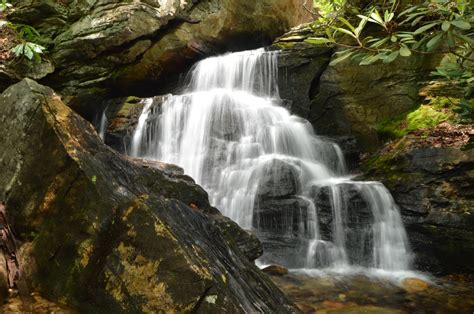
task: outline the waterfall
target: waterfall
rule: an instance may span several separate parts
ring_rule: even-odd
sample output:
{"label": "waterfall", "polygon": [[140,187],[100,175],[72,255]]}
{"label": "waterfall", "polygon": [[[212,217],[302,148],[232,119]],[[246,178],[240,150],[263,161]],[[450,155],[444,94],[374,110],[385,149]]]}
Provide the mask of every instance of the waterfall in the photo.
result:
{"label": "waterfall", "polygon": [[[99,136],[103,141],[105,140],[105,136],[107,129],[108,124],[108,120],[106,114],[108,107],[107,105],[106,108],[105,108],[100,116],[100,119],[98,119],[98,114],[95,119],[95,124],[97,128]],[[98,120],[98,124],[97,126],[97,122]]]}
{"label": "waterfall", "polygon": [[209,193],[211,203],[244,228],[255,232],[263,242],[265,250],[260,263],[278,263],[290,268],[349,268],[354,266],[390,270],[407,270],[410,266],[410,249],[398,209],[387,189],[381,183],[352,181],[348,176],[343,155],[338,145],[328,139],[315,135],[312,127],[308,121],[290,114],[282,105],[278,90],[278,53],[259,49],[209,58],[197,63],[189,74],[189,83],[182,95],[169,96],[164,103],[155,105],[151,99],[147,100],[133,138],[131,155],[162,161],[179,165]]}

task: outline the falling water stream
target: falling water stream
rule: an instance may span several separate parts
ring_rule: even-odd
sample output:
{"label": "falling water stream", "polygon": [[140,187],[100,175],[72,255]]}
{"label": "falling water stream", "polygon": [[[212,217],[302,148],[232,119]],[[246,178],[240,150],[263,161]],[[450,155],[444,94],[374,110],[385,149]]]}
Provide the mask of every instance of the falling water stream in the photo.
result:
{"label": "falling water stream", "polygon": [[278,90],[278,53],[259,49],[209,58],[197,63],[189,74],[189,83],[182,95],[170,95],[164,103],[154,104],[152,99],[147,99],[134,134],[131,155],[177,164],[207,190],[212,204],[243,227],[256,233],[264,244],[265,254],[258,260],[262,264],[277,263],[293,269],[351,269],[359,268],[401,271],[410,269],[411,253],[399,211],[390,194],[381,183],[352,181],[347,171],[340,147],[326,138],[315,135],[309,122],[291,114],[282,105]]}

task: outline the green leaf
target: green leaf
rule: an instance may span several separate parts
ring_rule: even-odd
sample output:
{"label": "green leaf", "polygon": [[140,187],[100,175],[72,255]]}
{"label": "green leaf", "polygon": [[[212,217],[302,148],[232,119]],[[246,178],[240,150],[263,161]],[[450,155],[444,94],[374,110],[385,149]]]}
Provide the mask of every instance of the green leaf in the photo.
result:
{"label": "green leaf", "polygon": [[380,58],[380,56],[378,55],[372,55],[374,56],[369,56],[363,59],[359,64],[360,65],[369,65],[379,60]]}
{"label": "green leaf", "polygon": [[385,24],[381,16],[377,10],[376,10],[370,14],[370,18],[374,20],[375,20],[376,23],[381,25],[384,26],[385,26]]}
{"label": "green leaf", "polygon": [[306,42],[314,44],[321,44],[330,43],[334,43],[334,40],[331,40],[327,38],[321,37],[310,37],[305,40],[305,42]]}
{"label": "green leaf", "polygon": [[368,53],[362,52],[360,53],[355,53],[352,57],[351,55],[351,60],[358,63],[359,62],[363,59],[367,57],[368,55]]}
{"label": "green leaf", "polygon": [[472,45],[474,44],[474,38],[469,37],[462,34],[456,33],[455,31],[454,36],[455,36],[459,38]]}
{"label": "green leaf", "polygon": [[428,42],[426,45],[429,51],[431,51],[439,45],[440,41],[444,34],[445,33],[439,33],[430,40]]}
{"label": "green leaf", "polygon": [[338,31],[349,35],[355,38],[357,38],[357,36],[355,35],[350,31],[346,29],[342,28],[334,28]]}
{"label": "green leaf", "polygon": [[[416,18],[416,19],[412,21],[411,26],[415,26],[417,24],[423,19],[424,15],[422,15]],[[404,22],[400,23],[403,24],[403,23]]]}
{"label": "green leaf", "polygon": [[441,27],[444,32],[445,30],[445,32],[449,30],[450,26],[451,25],[449,21],[445,21],[442,23],[442,27]]}
{"label": "green leaf", "polygon": [[407,57],[411,56],[412,52],[411,51],[408,47],[403,45],[403,46],[400,47],[399,52],[400,56]]}
{"label": "green leaf", "polygon": [[384,19],[385,23],[386,23],[390,22],[393,18],[394,17],[394,13],[393,12],[389,12],[387,9],[384,14]]}
{"label": "green leaf", "polygon": [[327,38],[332,39],[333,39],[332,33],[331,32],[329,28],[326,28],[325,33],[326,31]]}
{"label": "green leaf", "polygon": [[407,38],[412,38],[410,39],[414,38],[413,34],[411,33],[402,32],[398,32],[397,35],[398,37]]}
{"label": "green leaf", "polygon": [[370,47],[375,48],[379,47],[386,43],[390,38],[391,37],[386,37],[382,39],[375,42],[374,44],[370,45]]}
{"label": "green leaf", "polygon": [[469,30],[471,27],[470,23],[468,21],[462,20],[455,20],[451,21],[451,24],[460,29],[465,30]]}
{"label": "green leaf", "polygon": [[374,38],[373,38],[370,36],[366,37],[361,40],[362,45],[364,46],[368,44],[369,42],[373,42]]}
{"label": "green leaf", "polygon": [[357,35],[355,36],[360,36],[360,35],[362,31],[365,27],[367,23],[368,19],[369,21],[368,17],[364,17],[366,16],[362,17],[360,22],[359,23],[358,27],[354,30],[354,33]]}
{"label": "green leaf", "polygon": [[414,31],[413,34],[416,35],[420,34],[437,25],[441,22],[439,21],[437,21],[423,26]]}
{"label": "green leaf", "polygon": [[32,60],[34,56],[34,52],[31,47],[30,47],[27,45],[24,46],[24,50],[23,52],[26,57],[30,60]]}
{"label": "green leaf", "polygon": [[45,53],[43,52],[47,49],[46,48],[40,45],[30,42],[26,42],[19,44],[9,50],[17,57],[25,57],[30,60],[34,59],[40,61],[41,59],[40,54]]}
{"label": "green leaf", "polygon": [[330,66],[334,66],[339,63],[345,60],[350,57],[353,53],[354,52],[350,52],[346,54],[344,54],[341,56],[335,59],[334,59],[330,62]]}
{"label": "green leaf", "polygon": [[19,44],[17,45],[10,50],[13,54],[17,57],[21,56],[23,53],[24,44]]}
{"label": "green leaf", "polygon": [[40,45],[34,43],[28,42],[26,45],[30,47],[35,53],[39,54],[43,53],[46,48]]}
{"label": "green leaf", "polygon": [[351,31],[354,32],[355,32],[355,27],[353,26],[352,25],[349,21],[342,17],[339,17],[338,19],[347,26],[348,26]]}
{"label": "green leaf", "polygon": [[397,51],[399,50],[395,51],[388,55],[384,57],[383,58],[383,63],[387,64],[393,62],[399,55],[399,51]]}
{"label": "green leaf", "polygon": [[419,7],[417,6],[413,6],[411,7],[410,7],[407,9],[401,12],[398,16],[398,17],[402,17],[404,15],[408,13],[410,13],[417,9]]}
{"label": "green leaf", "polygon": [[416,50],[417,49],[418,49],[427,42],[429,38],[428,36],[424,36],[423,38],[416,43],[414,44],[412,48]]}

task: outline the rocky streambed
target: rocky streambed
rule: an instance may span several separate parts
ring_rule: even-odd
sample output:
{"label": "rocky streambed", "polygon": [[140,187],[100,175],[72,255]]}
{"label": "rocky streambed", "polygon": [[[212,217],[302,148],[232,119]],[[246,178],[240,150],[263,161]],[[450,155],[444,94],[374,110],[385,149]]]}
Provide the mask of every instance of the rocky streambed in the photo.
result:
{"label": "rocky streambed", "polygon": [[381,314],[404,313],[471,313],[474,309],[474,278],[469,275],[454,275],[437,278],[426,277],[422,279],[408,276],[404,279],[398,279],[381,275],[377,276],[337,274],[324,273],[320,272],[311,274],[293,273],[281,276],[273,275],[270,279],[294,301],[303,313],[338,313],[345,314],[368,313]]}

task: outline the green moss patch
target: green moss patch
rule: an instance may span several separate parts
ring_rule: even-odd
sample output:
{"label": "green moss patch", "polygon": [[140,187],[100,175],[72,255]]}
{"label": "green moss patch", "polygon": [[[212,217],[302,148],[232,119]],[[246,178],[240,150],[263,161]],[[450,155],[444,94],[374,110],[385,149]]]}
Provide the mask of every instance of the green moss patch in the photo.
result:
{"label": "green moss patch", "polygon": [[378,131],[381,135],[392,138],[399,138],[412,132],[417,130],[431,128],[436,126],[443,122],[451,122],[455,123],[459,118],[457,114],[453,110],[459,105],[459,99],[444,97],[438,97],[430,100],[429,104],[424,104],[412,111],[401,115],[393,119],[381,123],[378,127]]}

